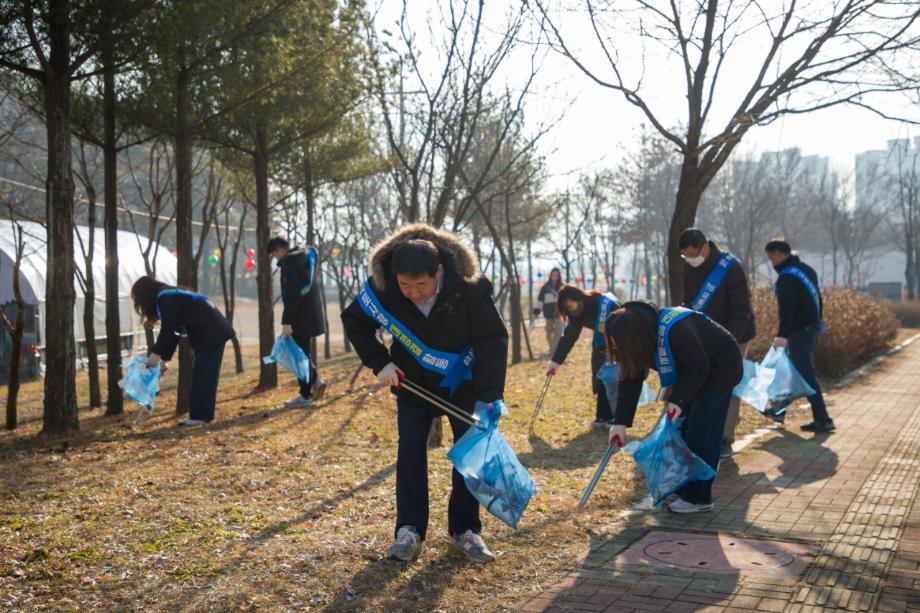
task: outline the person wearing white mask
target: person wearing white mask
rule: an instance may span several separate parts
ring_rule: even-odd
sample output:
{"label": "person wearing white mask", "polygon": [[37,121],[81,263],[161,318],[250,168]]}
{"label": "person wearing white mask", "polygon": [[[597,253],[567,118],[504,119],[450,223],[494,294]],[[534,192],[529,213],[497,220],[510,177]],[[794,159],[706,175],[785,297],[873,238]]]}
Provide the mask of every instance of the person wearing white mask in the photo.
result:
{"label": "person wearing white mask", "polygon": [[[679,240],[679,247],[685,263],[683,273],[683,306],[702,312],[729,331],[738,343],[742,356],[746,353],[747,343],[755,336],[756,330],[749,288],[745,272],[739,260],[729,252],[723,251],[698,228],[693,227],[683,230]],[[730,457],[739,418],[740,399],[733,395],[723,433],[721,457]]]}

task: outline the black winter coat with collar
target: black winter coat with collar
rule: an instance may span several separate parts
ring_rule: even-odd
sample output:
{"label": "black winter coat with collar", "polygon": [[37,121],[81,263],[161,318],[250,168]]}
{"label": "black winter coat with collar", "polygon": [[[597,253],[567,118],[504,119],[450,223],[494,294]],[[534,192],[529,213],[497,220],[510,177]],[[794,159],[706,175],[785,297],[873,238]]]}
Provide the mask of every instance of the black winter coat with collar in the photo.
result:
{"label": "black winter coat with collar", "polygon": [[[711,298],[704,312],[730,332],[740,344],[751,340],[756,334],[755,318],[752,310],[750,291],[746,276],[740,261],[736,260],[727,270],[722,282]],[[698,267],[694,268],[685,262],[683,270],[683,305],[689,308],[717,264],[723,253],[714,242],[709,241],[710,252],[706,260]]]}
{"label": "black winter coat with collar", "polygon": [[[324,334],[326,330],[326,324],[323,312],[318,257],[313,272],[314,279],[310,279],[308,255],[306,250],[294,247],[276,263],[280,271],[280,285],[283,308],[281,321],[282,325],[292,325],[296,337],[315,337]],[[312,285],[305,296],[301,296],[301,290],[309,281]],[[316,251],[311,246],[306,249]]]}
{"label": "black winter coat with collar", "polygon": [[[775,291],[778,304],[779,318],[779,327],[777,336],[787,338],[794,332],[808,328],[818,330],[821,315],[816,310],[811,296],[802,281],[788,274],[779,276],[776,282]],[[816,271],[811,267],[801,261],[797,255],[791,255],[779,265],[774,267],[777,273],[790,266],[798,267],[819,289],[819,305],[823,312],[823,301],[820,294],[820,288]]]}

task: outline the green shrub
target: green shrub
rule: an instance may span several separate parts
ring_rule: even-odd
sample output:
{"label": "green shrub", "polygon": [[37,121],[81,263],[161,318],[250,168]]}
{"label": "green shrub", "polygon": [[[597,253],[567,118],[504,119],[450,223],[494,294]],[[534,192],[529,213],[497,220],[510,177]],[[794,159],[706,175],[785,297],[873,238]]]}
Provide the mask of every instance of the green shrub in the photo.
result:
{"label": "green shrub", "polygon": [[[815,352],[815,364],[819,375],[835,377],[854,369],[889,348],[897,333],[898,320],[890,303],[850,289],[830,287],[822,289],[824,308],[824,319],[828,329],[821,334]],[[760,360],[769,349],[778,329],[778,316],[776,303],[771,287],[757,287],[752,293],[753,306],[757,322],[757,336],[749,344],[748,359]]]}
{"label": "green shrub", "polygon": [[905,327],[916,328],[920,327],[920,301],[901,301],[890,303],[896,316],[900,322],[901,326]]}

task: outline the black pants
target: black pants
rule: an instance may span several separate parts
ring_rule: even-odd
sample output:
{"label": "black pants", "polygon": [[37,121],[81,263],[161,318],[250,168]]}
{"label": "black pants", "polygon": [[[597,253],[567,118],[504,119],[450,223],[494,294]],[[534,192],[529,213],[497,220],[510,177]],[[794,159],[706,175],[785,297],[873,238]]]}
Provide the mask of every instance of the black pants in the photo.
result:
{"label": "black pants", "polygon": [[313,337],[292,335],[294,342],[310,357],[310,381],[308,382],[298,379],[300,394],[303,398],[308,399],[312,397],[312,386],[317,381],[318,373],[315,367],[310,351],[310,344]]}
{"label": "black pants", "polygon": [[787,351],[790,360],[806,382],[817,392],[808,398],[813,414],[813,421],[818,422],[826,421],[830,419],[817,378],[813,360],[813,351],[818,338],[818,332],[814,329],[802,329],[789,334]]}
{"label": "black pants", "polygon": [[[403,526],[414,526],[424,541],[426,537],[429,515],[429,497],[427,464],[428,438],[433,418],[429,411],[398,399],[398,448],[396,482],[397,516],[395,533]],[[478,534],[481,530],[478,502],[469,491],[460,472],[452,469],[452,485],[448,508],[448,529],[451,536],[470,530]],[[454,441],[458,440],[470,426],[448,415]]]}
{"label": "black pants", "polygon": [[614,414],[602,382],[596,378],[598,370],[607,362],[606,349],[592,346],[591,364],[592,380],[592,389],[596,396],[596,402],[595,419],[598,421],[609,421],[614,419]]}
{"label": "black pants", "polygon": [[209,422],[214,420],[217,388],[225,344],[212,348],[200,348],[195,350],[190,393],[190,418]]}
{"label": "black pants", "polygon": [[[681,431],[689,448],[716,471],[718,467],[723,433],[731,399],[731,393],[719,395],[696,397],[688,404]],[[683,486],[678,493],[683,500],[696,504],[712,504],[712,484],[714,479],[703,481],[692,481]]]}

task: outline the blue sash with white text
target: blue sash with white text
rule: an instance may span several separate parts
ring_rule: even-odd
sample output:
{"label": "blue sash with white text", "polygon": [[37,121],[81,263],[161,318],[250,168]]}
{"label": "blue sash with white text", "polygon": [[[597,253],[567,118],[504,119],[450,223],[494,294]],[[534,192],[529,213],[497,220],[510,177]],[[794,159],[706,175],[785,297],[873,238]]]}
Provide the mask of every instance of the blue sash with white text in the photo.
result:
{"label": "blue sash with white text", "polygon": [[[826,331],[826,326],[823,320],[821,306],[819,289],[803,270],[795,266],[787,266],[778,272],[778,276],[787,275],[791,276],[797,279],[804,285],[812,300],[819,323],[818,328],[819,332]],[[774,295],[777,289],[774,285]]]}
{"label": "blue sash with white text", "polygon": [[307,248],[308,268],[308,277],[306,283],[300,288],[300,297],[303,298],[310,292],[314,278],[316,258],[316,251],[311,248]]}
{"label": "blue sash with white text", "polygon": [[194,301],[207,302],[209,298],[205,295],[190,291],[178,288],[169,288],[160,291],[157,295],[156,303],[157,319],[160,320],[160,306],[159,302],[161,297],[166,296],[186,296]]}
{"label": "blue sash with white text", "polygon": [[728,269],[738,261],[731,253],[724,252],[713,269],[708,276],[699,292],[690,305],[696,311],[704,311],[724,279]]}
{"label": "blue sash with white text", "polygon": [[472,380],[472,366],[474,359],[472,348],[468,345],[459,353],[435,350],[428,347],[391,314],[384,309],[372,288],[368,279],[357,299],[359,306],[374,322],[392,335],[395,341],[402,345],[415,360],[425,369],[445,375],[439,386],[448,388],[452,396],[464,380]]}
{"label": "blue sash with white text", "polygon": [[595,323],[595,330],[593,340],[593,346],[596,348],[604,348],[604,327],[607,319],[612,311],[616,309],[619,305],[614,295],[609,293],[600,296],[597,315]]}
{"label": "blue sash with white text", "polygon": [[696,311],[682,307],[662,308],[659,313],[657,333],[658,341],[655,357],[655,363],[660,379],[661,387],[668,387],[673,385],[677,382],[678,376],[669,337],[670,330],[674,324],[688,316],[693,315],[706,316]]}

